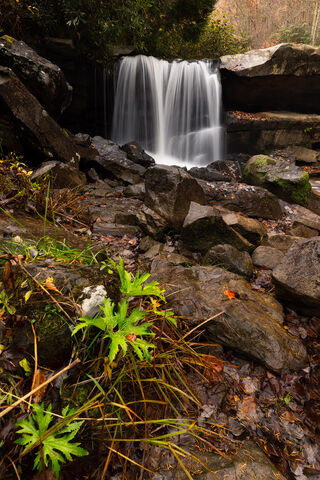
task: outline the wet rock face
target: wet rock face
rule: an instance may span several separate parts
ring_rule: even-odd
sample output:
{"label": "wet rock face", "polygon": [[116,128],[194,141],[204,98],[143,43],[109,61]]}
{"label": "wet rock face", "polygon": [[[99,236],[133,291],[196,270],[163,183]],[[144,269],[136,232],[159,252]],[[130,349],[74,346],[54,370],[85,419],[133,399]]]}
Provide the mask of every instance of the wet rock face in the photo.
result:
{"label": "wet rock face", "polygon": [[[237,275],[220,268],[195,266],[190,268],[185,268],[181,266],[171,266],[166,263],[157,263],[151,271],[153,279],[158,281],[165,288],[169,307],[174,309],[177,314],[194,326],[216,315],[218,315],[206,324],[207,334],[213,341],[217,341],[228,347],[245,354],[261,362],[269,369],[278,372],[288,369],[299,369],[305,366],[307,361],[306,350],[299,340],[287,333],[282,327],[283,316],[282,307],[274,298],[259,293],[252,290],[244,279]],[[232,292],[235,298],[229,298],[226,292]]]}
{"label": "wet rock face", "polygon": [[291,248],[290,248],[278,266],[273,272],[273,280],[275,284],[276,293],[277,297],[287,304],[293,305],[299,310],[307,314],[319,315],[320,303],[320,236],[294,244]]}
{"label": "wet rock face", "polygon": [[35,51],[22,41],[18,41],[6,35],[0,38],[0,64],[11,68],[33,95],[39,100],[42,105],[51,115],[60,115],[67,108],[71,101],[72,95],[72,87],[68,84],[62,71],[59,67],[36,53]]}
{"label": "wet rock face", "polygon": [[281,159],[277,159],[264,155],[257,155],[250,158],[244,171],[245,177],[249,183],[267,188],[275,193],[285,200],[298,204],[303,205],[307,203],[309,195],[311,191],[311,185],[309,181],[309,175],[298,167],[293,164]]}
{"label": "wet rock face", "polygon": [[145,176],[145,186],[146,190],[145,201],[146,205],[168,221],[169,226],[176,230],[182,226],[189,209],[191,202],[196,202],[200,204],[205,204],[205,196],[203,190],[196,180],[187,173],[184,169],[173,166],[158,165],[148,169]]}
{"label": "wet rock face", "polygon": [[320,54],[318,49],[307,45],[281,44],[265,49],[255,50],[242,54],[221,57],[221,70],[224,106],[228,109],[251,111],[280,110],[286,110],[298,112],[320,113],[320,108],[318,100],[320,93]]}

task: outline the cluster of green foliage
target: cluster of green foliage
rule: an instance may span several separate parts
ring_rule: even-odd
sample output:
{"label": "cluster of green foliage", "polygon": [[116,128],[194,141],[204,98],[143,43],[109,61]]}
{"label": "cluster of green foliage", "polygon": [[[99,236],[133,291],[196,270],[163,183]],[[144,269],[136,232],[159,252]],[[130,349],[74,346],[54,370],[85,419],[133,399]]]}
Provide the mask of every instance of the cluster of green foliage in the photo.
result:
{"label": "cluster of green foliage", "polygon": [[[128,314],[130,306],[130,300],[135,300],[136,297],[145,296],[156,297],[164,301],[164,292],[158,287],[158,283],[154,281],[144,286],[145,281],[151,276],[148,272],[140,276],[139,272],[134,276],[129,272],[125,270],[122,258],[120,257],[117,266],[112,261],[111,266],[116,266],[120,280],[120,290],[124,298],[121,301],[118,306],[118,310],[114,312],[115,305],[108,299],[104,299],[104,305],[99,307],[104,313],[93,318],[89,317],[83,317],[79,319],[79,322],[73,330],[73,335],[82,329],[88,330],[91,327],[95,327],[104,332],[104,339],[109,339],[108,356],[110,365],[115,359],[121,347],[124,356],[127,352],[129,345],[137,355],[140,360],[146,359],[150,363],[151,357],[149,349],[155,348],[153,344],[140,337],[143,336],[154,336],[154,334],[150,329],[154,322],[142,322],[143,319],[150,314],[150,310],[146,310],[136,307]],[[166,312],[162,311],[160,316],[166,316],[168,320],[174,323],[173,312]],[[152,313],[159,314],[158,310],[153,309]]]}
{"label": "cluster of green foliage", "polygon": [[272,40],[278,43],[291,43],[310,44],[312,43],[310,27],[307,23],[303,22],[298,24],[292,24],[287,26],[283,26],[279,31],[272,36]]}
{"label": "cluster of green foliage", "polygon": [[140,53],[150,54],[166,58],[216,57],[222,54],[236,53],[243,50],[245,42],[235,34],[233,28],[225,18],[221,18],[211,12],[217,0],[125,0],[121,2],[116,0],[53,0],[4,0],[3,6],[0,6],[0,26],[8,35],[27,37],[26,32],[34,32],[41,37],[47,35],[73,38],[78,48],[93,58],[102,59],[111,59],[115,46],[128,45]]}
{"label": "cluster of green foliage", "polygon": [[[44,410],[44,405],[35,404],[32,406],[33,411],[28,418],[17,422],[19,429],[16,433],[20,434],[20,438],[16,440],[16,443],[22,445],[24,448],[22,453],[29,451],[34,445],[39,443],[39,448],[35,454],[34,469],[41,471],[46,467],[50,467],[59,479],[60,463],[64,463],[72,460],[72,455],[77,456],[83,456],[88,454],[87,450],[81,448],[79,442],[72,442],[84,421],[69,421],[61,428],[57,431],[49,430],[49,426],[53,420],[51,413],[52,406],[49,405],[46,412]],[[72,416],[72,411],[68,406],[61,411],[64,417]]]}

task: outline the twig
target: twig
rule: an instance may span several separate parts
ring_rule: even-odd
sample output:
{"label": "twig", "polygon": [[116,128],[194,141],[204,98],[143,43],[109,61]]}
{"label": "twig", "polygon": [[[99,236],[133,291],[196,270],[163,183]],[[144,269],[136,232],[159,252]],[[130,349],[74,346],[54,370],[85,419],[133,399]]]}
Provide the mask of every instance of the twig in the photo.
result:
{"label": "twig", "polygon": [[16,474],[18,480],[21,480],[21,478],[16,467],[14,462],[13,461],[9,456],[10,455],[6,455],[7,459],[8,458],[12,465]]}
{"label": "twig", "polygon": [[199,328],[210,321],[216,318],[226,312],[222,311],[217,314],[204,321],[185,334],[179,341],[183,340],[192,333]]}
{"label": "twig", "polygon": [[[38,363],[37,344],[37,339],[35,330],[33,324],[31,324],[32,332],[33,330],[34,342],[34,352],[35,362],[33,378],[32,383],[31,390],[33,390],[35,385],[38,367]],[[31,396],[30,403],[32,403],[32,398]],[[30,404],[28,407],[28,412],[30,408]]]}
{"label": "twig", "polygon": [[23,402],[28,398],[48,384],[50,383],[64,373],[72,368],[79,363],[80,363],[80,359],[76,359],[76,360],[48,379],[40,385],[36,387],[17,401],[13,404],[0,413],[0,419]]}

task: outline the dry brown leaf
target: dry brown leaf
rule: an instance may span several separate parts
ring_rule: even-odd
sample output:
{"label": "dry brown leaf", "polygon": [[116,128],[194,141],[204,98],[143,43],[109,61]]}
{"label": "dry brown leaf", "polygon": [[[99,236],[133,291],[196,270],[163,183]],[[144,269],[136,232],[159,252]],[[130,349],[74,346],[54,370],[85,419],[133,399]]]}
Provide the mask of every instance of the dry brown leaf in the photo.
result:
{"label": "dry brown leaf", "polygon": [[[34,376],[33,385],[33,389],[36,388],[46,381],[46,378],[44,373],[41,369],[37,369]],[[37,391],[33,397],[33,402],[35,403],[39,403],[41,402],[44,395],[45,394],[46,386],[43,387]]]}
{"label": "dry brown leaf", "polygon": [[12,270],[11,262],[7,261],[4,265],[3,276],[3,280],[4,288],[6,292],[13,292],[15,288],[15,283],[14,274]]}

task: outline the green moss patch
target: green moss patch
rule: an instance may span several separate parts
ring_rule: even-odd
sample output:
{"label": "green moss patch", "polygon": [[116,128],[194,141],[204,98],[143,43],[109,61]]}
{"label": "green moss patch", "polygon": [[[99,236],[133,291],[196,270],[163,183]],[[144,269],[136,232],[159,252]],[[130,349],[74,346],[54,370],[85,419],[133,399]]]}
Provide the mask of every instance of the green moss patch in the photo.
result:
{"label": "green moss patch", "polygon": [[281,179],[274,179],[274,183],[286,192],[287,192],[291,200],[295,203],[302,205],[306,205],[309,195],[311,191],[311,185],[309,181],[309,176],[307,172],[304,172],[301,177],[300,181],[293,183],[287,180]]}

